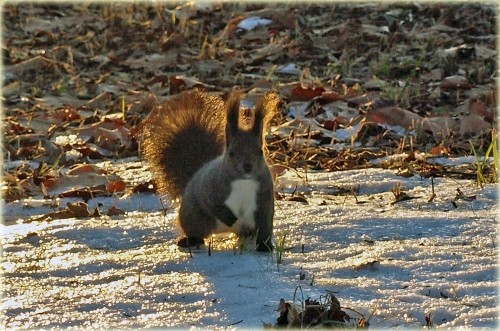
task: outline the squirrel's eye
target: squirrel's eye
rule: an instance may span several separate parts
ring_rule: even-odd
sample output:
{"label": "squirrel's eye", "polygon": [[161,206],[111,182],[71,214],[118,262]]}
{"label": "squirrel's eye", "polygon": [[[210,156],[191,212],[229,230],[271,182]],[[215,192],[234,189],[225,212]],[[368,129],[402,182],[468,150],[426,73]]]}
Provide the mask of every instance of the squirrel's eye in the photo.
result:
{"label": "squirrel's eye", "polygon": [[235,154],[234,153],[233,151],[229,151],[228,153],[231,158],[233,158]]}

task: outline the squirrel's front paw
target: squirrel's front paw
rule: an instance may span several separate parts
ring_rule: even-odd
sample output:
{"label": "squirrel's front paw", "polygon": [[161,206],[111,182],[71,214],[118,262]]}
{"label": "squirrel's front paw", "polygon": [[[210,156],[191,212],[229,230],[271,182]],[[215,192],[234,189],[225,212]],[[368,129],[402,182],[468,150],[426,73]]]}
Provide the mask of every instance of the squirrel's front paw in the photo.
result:
{"label": "squirrel's front paw", "polygon": [[193,237],[183,237],[177,241],[177,245],[180,247],[186,248],[191,247],[198,247],[202,245],[204,245],[204,240],[203,238]]}

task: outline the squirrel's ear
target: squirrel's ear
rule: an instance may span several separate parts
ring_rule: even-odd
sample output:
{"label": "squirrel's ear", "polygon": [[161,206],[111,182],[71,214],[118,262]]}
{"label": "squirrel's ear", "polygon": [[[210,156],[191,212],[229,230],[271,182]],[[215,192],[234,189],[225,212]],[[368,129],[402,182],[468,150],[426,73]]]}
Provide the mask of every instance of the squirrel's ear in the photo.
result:
{"label": "squirrel's ear", "polygon": [[261,136],[266,129],[267,131],[267,125],[268,123],[277,111],[280,103],[280,98],[276,92],[267,92],[257,103],[255,107],[254,114],[254,122],[253,131],[256,135]]}
{"label": "squirrel's ear", "polygon": [[226,118],[226,138],[232,134],[234,134],[238,131],[239,123],[240,94],[242,94],[238,91],[233,91],[229,96],[226,102],[227,111]]}

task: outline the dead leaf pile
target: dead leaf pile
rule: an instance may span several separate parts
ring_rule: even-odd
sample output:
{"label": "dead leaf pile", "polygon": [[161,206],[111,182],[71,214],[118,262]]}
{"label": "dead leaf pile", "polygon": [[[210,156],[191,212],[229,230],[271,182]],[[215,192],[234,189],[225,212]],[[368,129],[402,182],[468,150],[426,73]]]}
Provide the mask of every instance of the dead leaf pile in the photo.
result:
{"label": "dead leaf pile", "polygon": [[354,318],[350,316],[343,310],[337,298],[330,292],[326,297],[322,297],[320,301],[310,299],[306,299],[303,305],[287,302],[283,299],[280,300],[278,310],[280,314],[275,325],[270,324],[266,324],[264,328],[283,328],[302,329],[315,328],[328,329],[349,328],[368,329],[370,323],[362,316],[359,318]]}

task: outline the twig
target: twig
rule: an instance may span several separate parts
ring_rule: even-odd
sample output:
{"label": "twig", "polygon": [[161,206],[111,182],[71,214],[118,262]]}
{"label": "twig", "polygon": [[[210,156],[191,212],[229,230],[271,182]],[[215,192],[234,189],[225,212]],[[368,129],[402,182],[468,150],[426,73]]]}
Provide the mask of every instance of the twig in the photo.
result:
{"label": "twig", "polygon": [[429,203],[434,201],[433,200],[437,197],[436,196],[434,186],[434,177],[431,177],[431,184],[432,190],[432,194],[428,201]]}
{"label": "twig", "polygon": [[243,322],[243,320],[239,320],[239,321],[229,324],[226,326],[228,327],[236,325],[242,322]]}

